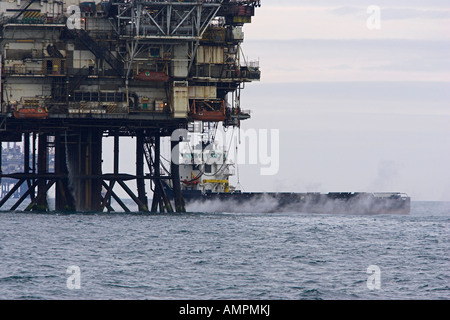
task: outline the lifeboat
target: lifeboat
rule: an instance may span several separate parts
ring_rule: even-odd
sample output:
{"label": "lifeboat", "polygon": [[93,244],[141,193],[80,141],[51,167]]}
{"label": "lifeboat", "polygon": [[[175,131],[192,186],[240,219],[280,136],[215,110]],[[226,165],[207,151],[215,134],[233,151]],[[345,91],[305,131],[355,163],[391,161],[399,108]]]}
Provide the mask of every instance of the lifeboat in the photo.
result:
{"label": "lifeboat", "polygon": [[134,77],[136,81],[137,80],[142,81],[161,82],[166,82],[169,80],[169,76],[163,72],[157,72],[145,71],[138,74]]}
{"label": "lifeboat", "polygon": [[43,119],[47,118],[48,114],[47,110],[43,107],[26,107],[17,110],[13,113],[15,118],[20,119]]}

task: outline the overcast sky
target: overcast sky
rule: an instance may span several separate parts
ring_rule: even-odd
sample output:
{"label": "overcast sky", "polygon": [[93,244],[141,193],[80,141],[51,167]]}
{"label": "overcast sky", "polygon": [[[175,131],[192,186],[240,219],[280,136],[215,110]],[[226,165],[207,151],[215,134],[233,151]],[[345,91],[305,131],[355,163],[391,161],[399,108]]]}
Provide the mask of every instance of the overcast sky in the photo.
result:
{"label": "overcast sky", "polygon": [[[259,166],[240,166],[240,184],[247,191],[292,191],[305,192],[365,191],[372,192],[385,191],[406,192],[415,200],[450,200],[450,1],[445,0],[377,0],[373,1],[355,0],[317,0],[311,1],[285,0],[281,1],[262,1],[262,7],[258,9],[252,23],[244,27],[245,36],[244,51],[249,60],[259,60],[262,72],[261,82],[248,84],[242,94],[242,108],[253,110],[253,118],[243,124],[243,130],[253,128],[280,129],[280,170],[278,176],[261,176]],[[381,16],[380,29],[370,30],[366,21],[373,16],[366,11],[370,5],[379,5]]]}

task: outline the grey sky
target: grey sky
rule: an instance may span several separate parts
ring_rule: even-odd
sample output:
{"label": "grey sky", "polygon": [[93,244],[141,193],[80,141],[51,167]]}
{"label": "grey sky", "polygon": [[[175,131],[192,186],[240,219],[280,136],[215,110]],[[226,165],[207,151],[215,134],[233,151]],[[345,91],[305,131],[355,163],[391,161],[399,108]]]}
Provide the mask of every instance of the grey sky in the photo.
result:
{"label": "grey sky", "polygon": [[343,6],[368,6],[373,5],[386,6],[409,7],[429,7],[446,8],[450,8],[450,3],[446,0],[377,0],[310,0],[263,0],[262,5],[266,7],[299,6],[332,6],[336,7]]}

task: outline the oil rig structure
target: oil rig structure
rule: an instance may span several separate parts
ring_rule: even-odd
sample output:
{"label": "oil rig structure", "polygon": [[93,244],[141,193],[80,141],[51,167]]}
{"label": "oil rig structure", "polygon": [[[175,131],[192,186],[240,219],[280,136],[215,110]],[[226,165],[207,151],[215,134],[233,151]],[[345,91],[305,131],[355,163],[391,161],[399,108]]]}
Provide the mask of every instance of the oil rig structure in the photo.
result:
{"label": "oil rig structure", "polygon": [[[54,189],[56,211],[115,211],[113,204],[118,205],[125,211],[131,211],[117,195],[117,186],[123,189],[142,212],[185,212],[178,165],[171,160],[170,173],[162,172],[160,158],[162,137],[171,137],[171,147],[175,148],[183,138],[173,136],[178,129],[189,129],[195,120],[204,124],[221,123],[226,127],[239,127],[241,121],[251,118],[249,113],[241,110],[240,95],[245,83],[260,80],[259,64],[245,61],[241,47],[244,40],[243,25],[251,22],[256,10],[261,4],[259,0],[116,0],[87,2],[72,0],[1,0],[0,5],[0,39],[1,85],[0,142],[10,143],[21,142],[23,146],[23,164],[20,172],[0,172],[0,178],[15,181],[0,201],[0,210],[15,210],[21,205],[26,205],[26,211],[49,211],[48,191]],[[133,137],[136,144],[136,174],[119,172],[120,137]],[[114,139],[113,172],[104,173],[102,167],[102,141],[106,136]],[[171,181],[174,197],[169,200],[162,181]],[[147,197],[146,183],[151,180],[153,195],[151,204]],[[14,195],[22,186],[27,186],[17,200],[9,207]],[[53,166],[49,166],[49,154],[55,155]],[[128,186],[130,181],[135,182],[137,191]],[[149,169],[150,174],[145,174],[145,164]]]}

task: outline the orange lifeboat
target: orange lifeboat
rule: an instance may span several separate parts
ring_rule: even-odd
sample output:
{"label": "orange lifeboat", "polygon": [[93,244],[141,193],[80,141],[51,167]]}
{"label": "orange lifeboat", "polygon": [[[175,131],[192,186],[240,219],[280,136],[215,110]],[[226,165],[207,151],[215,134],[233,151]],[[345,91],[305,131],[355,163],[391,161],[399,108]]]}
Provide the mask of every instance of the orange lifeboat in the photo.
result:
{"label": "orange lifeboat", "polygon": [[26,107],[17,110],[13,113],[15,118],[20,119],[46,119],[48,115],[48,114],[47,110],[43,107]]}

